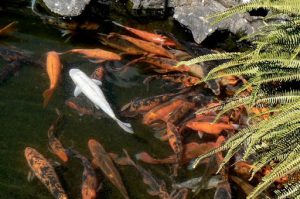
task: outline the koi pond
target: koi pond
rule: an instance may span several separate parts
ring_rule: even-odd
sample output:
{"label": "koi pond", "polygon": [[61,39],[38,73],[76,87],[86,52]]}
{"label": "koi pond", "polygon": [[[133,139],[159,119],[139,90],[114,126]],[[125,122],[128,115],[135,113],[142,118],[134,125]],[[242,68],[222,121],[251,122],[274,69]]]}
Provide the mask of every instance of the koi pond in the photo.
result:
{"label": "koi pond", "polygon": [[[144,163],[135,159],[135,154],[145,151],[156,158],[164,158],[175,153],[169,145],[168,141],[164,142],[155,137],[160,134],[152,128],[143,124],[142,117],[133,118],[120,116],[121,107],[132,100],[145,98],[160,94],[180,92],[174,85],[167,85],[164,81],[154,80],[146,84],[142,83],[145,78],[156,73],[143,69],[147,66],[143,63],[135,63],[125,71],[117,70],[133,59],[126,56],[120,61],[109,61],[102,63],[94,63],[80,55],[74,54],[65,54],[60,56],[63,67],[59,83],[47,107],[43,109],[43,92],[49,88],[49,79],[46,69],[46,59],[48,51],[64,52],[77,48],[84,49],[99,48],[116,52],[111,48],[104,46],[95,38],[85,35],[77,35],[67,41],[58,30],[48,24],[44,24],[38,16],[28,15],[24,18],[20,15],[6,13],[1,17],[0,24],[1,28],[13,21],[18,21],[17,30],[7,36],[0,38],[0,47],[6,48],[22,52],[37,64],[23,63],[16,72],[0,84],[0,106],[1,110],[0,119],[1,126],[0,153],[0,198],[19,199],[49,199],[54,198],[44,185],[36,178],[29,182],[27,176],[30,169],[24,156],[25,147],[31,147],[37,150],[51,162],[60,162],[56,169],[61,182],[69,198],[81,198],[81,188],[83,167],[79,159],[72,158],[66,163],[62,163],[57,156],[49,151],[47,131],[51,125],[57,118],[56,109],[60,110],[64,117],[62,124],[57,133],[59,139],[65,147],[74,149],[90,160],[92,156],[88,148],[88,139],[94,139],[101,143],[107,152],[114,153],[124,157],[123,149],[126,149],[133,160],[155,176],[158,181],[162,180],[166,181],[166,189],[171,192],[172,184],[201,176],[206,171],[206,167],[202,166],[192,171],[186,169],[187,164],[183,164],[177,177],[173,177],[173,164],[154,165]],[[135,133],[129,134],[119,127],[117,123],[104,113],[97,116],[82,115],[67,106],[66,101],[73,97],[75,86],[69,75],[69,69],[78,68],[89,76],[99,65],[103,65],[105,69],[102,88],[104,94],[118,118],[131,124]],[[147,193],[148,185],[144,184],[142,176],[134,167],[116,165],[130,198],[135,199],[146,198],[154,198],[159,196],[152,196]],[[173,33],[177,38],[187,38],[187,34],[179,27],[170,20],[161,20],[145,24],[139,24],[134,21],[128,24],[137,28],[149,31],[159,29]],[[123,198],[119,191],[105,177],[97,168],[97,177],[102,184],[97,197],[111,199]],[[208,189],[204,188],[194,198],[213,198],[216,188]],[[200,143],[205,142],[196,134],[192,134],[184,139],[185,144],[190,140],[196,140]],[[106,33],[116,31],[122,34],[130,34],[118,26],[102,31]],[[204,87],[202,95],[210,97],[209,101],[213,99],[213,93]],[[1,59],[1,71],[7,64],[6,60]],[[216,140],[214,136],[206,138],[211,142]],[[237,198],[236,190],[232,190],[233,196]],[[192,198],[194,193],[190,192],[188,198]]]}

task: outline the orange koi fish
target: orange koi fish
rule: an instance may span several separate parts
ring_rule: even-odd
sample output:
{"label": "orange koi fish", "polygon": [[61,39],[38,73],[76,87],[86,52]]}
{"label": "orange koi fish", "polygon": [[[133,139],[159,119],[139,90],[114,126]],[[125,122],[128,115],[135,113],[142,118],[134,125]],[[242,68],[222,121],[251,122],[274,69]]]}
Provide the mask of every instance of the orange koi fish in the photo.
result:
{"label": "orange koi fish", "polygon": [[10,32],[14,32],[16,28],[16,24],[19,22],[16,21],[14,21],[10,23],[1,29],[0,30],[0,36],[2,36],[12,33]]}
{"label": "orange koi fish", "polygon": [[218,123],[204,122],[190,121],[192,122],[187,122],[186,126],[189,128],[194,129],[192,130],[198,131],[209,134],[218,135],[224,130],[234,130],[238,129],[238,125],[234,124]]}
{"label": "orange koi fish", "polygon": [[64,147],[59,139],[55,136],[55,132],[59,123],[62,119],[63,118],[62,114],[60,114],[57,110],[58,117],[52,124],[49,129],[48,132],[48,141],[49,149],[56,155],[64,162],[67,162],[69,159],[69,154],[67,150]]}
{"label": "orange koi fish", "polygon": [[175,42],[174,42],[165,36],[153,33],[152,33],[145,31],[133,28],[122,25],[114,21],[112,21],[112,23],[118,26],[123,28],[132,33],[143,39],[157,44],[169,46],[176,46]]}
{"label": "orange koi fish", "polygon": [[131,37],[124,35],[117,34],[115,33],[111,33],[108,37],[108,38],[113,37],[118,37],[132,43],[133,44],[145,51],[155,55],[159,55],[165,57],[172,58],[170,59],[175,59],[175,56],[167,50],[161,46],[155,44],[151,42],[149,42]]}
{"label": "orange koi fish", "polygon": [[44,156],[34,149],[30,147],[26,147],[25,152],[25,157],[29,166],[33,173],[47,188],[53,196],[57,199],[68,199],[68,197],[63,188],[55,171],[55,170],[52,165],[48,162]]}
{"label": "orange koi fish", "polygon": [[157,106],[145,114],[143,118],[143,123],[147,125],[151,125],[153,123],[158,120],[167,121],[168,117],[168,115],[178,107],[182,106],[187,101],[183,98],[181,97],[177,97],[173,99],[158,106]]}
{"label": "orange koi fish", "polygon": [[67,53],[75,53],[84,55],[87,58],[91,59],[95,59],[95,63],[99,63],[107,60],[112,61],[119,61],[121,60],[121,56],[115,53],[108,51],[104,50],[97,48],[99,49],[73,49],[66,52]]}
{"label": "orange koi fish", "polygon": [[100,143],[93,139],[88,140],[88,146],[91,153],[93,157],[93,164],[99,168],[101,169],[105,176],[109,179],[112,184],[116,186],[123,196],[124,198],[128,199],[129,197],[126,189],[122,181],[121,177],[112,160],[108,154]]}
{"label": "orange koi fish", "polygon": [[102,36],[101,34],[100,39],[100,40],[102,44],[110,47],[121,51],[124,52],[121,54],[136,55],[142,55],[147,54],[146,51],[145,51],[131,43],[120,38],[116,37],[112,37],[108,38],[107,36]]}
{"label": "orange koi fish", "polygon": [[251,165],[246,162],[242,161],[238,161],[240,162],[236,162],[234,165],[234,170],[237,174],[242,176],[243,177],[247,178],[247,179],[251,177],[251,172],[254,167],[254,166]]}
{"label": "orange koi fish", "polygon": [[45,90],[43,94],[44,100],[43,105],[44,109],[48,104],[53,95],[55,89],[57,88],[61,73],[62,67],[62,65],[58,53],[54,51],[51,51],[47,53],[47,66],[46,64],[47,71],[50,81],[50,85],[49,89]]}

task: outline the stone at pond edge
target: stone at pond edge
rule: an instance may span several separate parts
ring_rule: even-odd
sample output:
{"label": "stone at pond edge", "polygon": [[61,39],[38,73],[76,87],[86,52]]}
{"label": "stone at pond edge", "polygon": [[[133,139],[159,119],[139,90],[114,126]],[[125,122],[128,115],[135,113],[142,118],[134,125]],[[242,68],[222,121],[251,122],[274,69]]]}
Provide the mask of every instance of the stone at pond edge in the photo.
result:
{"label": "stone at pond edge", "polygon": [[252,18],[248,15],[238,14],[231,17],[215,25],[212,25],[212,20],[207,19],[207,16],[224,11],[226,7],[231,5],[228,0],[226,4],[222,1],[211,0],[207,1],[207,0],[202,1],[200,0],[188,0],[192,3],[186,3],[174,4],[174,18],[179,22],[184,25],[189,29],[190,29],[196,42],[201,43],[207,36],[211,34],[217,29],[227,29],[233,33],[244,32],[247,34],[253,33],[257,28],[261,26],[262,22],[258,21],[247,21]]}
{"label": "stone at pond edge", "polygon": [[43,1],[48,8],[54,13],[65,16],[77,16],[81,14],[85,7],[90,1],[91,0],[43,0]]}

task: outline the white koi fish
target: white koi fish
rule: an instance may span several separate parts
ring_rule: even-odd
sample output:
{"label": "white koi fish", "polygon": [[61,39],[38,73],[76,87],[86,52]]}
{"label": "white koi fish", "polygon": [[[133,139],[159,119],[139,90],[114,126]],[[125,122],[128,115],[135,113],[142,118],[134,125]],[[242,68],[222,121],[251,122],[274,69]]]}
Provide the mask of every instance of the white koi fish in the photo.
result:
{"label": "white koi fish", "polygon": [[92,101],[97,109],[101,109],[100,108],[114,120],[118,123],[119,126],[127,132],[130,133],[134,133],[131,124],[122,122],[117,118],[106,99],[101,89],[100,89],[98,85],[102,85],[101,81],[89,78],[85,73],[78,69],[70,69],[69,74],[74,83],[75,83],[76,87],[74,91],[74,97],[78,96],[81,92],[91,101]]}

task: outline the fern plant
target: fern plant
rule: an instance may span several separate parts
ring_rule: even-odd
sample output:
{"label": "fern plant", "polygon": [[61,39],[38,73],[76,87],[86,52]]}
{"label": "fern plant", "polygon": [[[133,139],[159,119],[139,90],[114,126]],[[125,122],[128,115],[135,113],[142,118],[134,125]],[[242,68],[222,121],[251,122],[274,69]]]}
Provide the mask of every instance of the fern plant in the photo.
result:
{"label": "fern plant", "polygon": [[[234,97],[226,100],[221,104],[214,107],[198,109],[199,114],[212,109],[220,111],[215,120],[216,122],[220,116],[228,111],[243,106],[248,110],[252,107],[259,106],[269,107],[267,111],[260,114],[267,114],[272,115],[266,120],[262,120],[255,124],[250,121],[257,119],[256,115],[249,115],[249,126],[241,130],[227,140],[225,144],[199,157],[191,164],[191,168],[195,168],[201,160],[221,151],[227,151],[219,170],[238,152],[243,149],[244,153],[243,159],[247,160],[254,157],[252,176],[262,168],[271,163],[276,163],[272,171],[268,175],[264,176],[262,180],[256,187],[247,197],[248,199],[257,197],[271,185],[276,180],[285,176],[291,176],[296,172],[300,172],[300,145],[298,144],[300,140],[300,89],[296,87],[294,90],[280,92],[275,89],[271,92],[265,89],[266,87],[271,88],[275,85],[283,87],[288,83],[290,84],[299,85],[300,75],[300,62],[299,58],[300,48],[300,0],[254,0],[252,2],[234,7],[222,13],[219,13],[210,17],[214,19],[216,23],[235,14],[248,11],[259,8],[265,8],[271,11],[265,18],[266,25],[256,32],[241,39],[253,42],[253,48],[245,52],[237,53],[223,53],[201,56],[188,61],[181,62],[177,65],[190,65],[202,62],[214,60],[226,60],[228,61],[212,69],[202,81],[206,81],[232,75],[242,76],[248,79],[248,82],[238,89]],[[299,179],[285,184],[283,189],[274,191],[278,198],[300,198],[300,184]],[[245,97],[239,97],[242,92],[250,89],[252,90],[251,94]],[[276,17],[285,15],[285,20],[276,20]]]}

